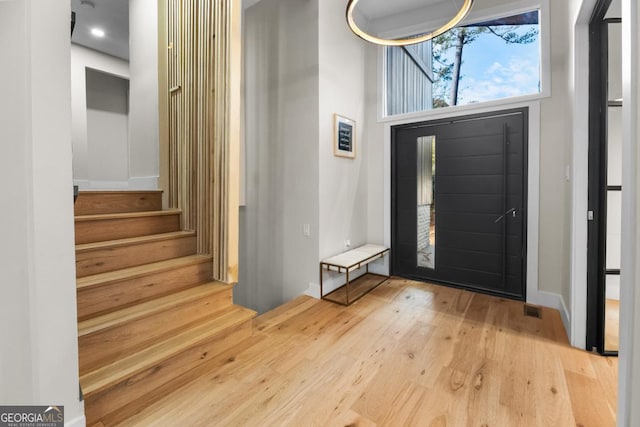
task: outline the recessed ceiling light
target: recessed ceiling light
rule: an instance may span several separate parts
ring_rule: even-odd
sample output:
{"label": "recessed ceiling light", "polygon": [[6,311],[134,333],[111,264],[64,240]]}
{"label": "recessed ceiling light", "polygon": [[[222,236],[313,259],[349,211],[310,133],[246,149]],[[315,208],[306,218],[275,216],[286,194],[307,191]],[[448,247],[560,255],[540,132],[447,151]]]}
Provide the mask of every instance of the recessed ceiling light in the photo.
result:
{"label": "recessed ceiling light", "polygon": [[101,29],[97,28],[92,28],[91,30],[91,34],[96,37],[101,38],[105,36],[105,32]]}

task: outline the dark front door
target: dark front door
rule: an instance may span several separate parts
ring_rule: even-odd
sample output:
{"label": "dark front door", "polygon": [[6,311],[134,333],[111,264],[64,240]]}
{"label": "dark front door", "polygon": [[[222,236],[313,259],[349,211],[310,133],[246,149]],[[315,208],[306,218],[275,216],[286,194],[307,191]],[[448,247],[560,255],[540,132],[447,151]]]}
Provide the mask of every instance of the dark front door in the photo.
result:
{"label": "dark front door", "polygon": [[392,272],[397,275],[442,283],[519,299],[525,299],[526,255],[526,163],[527,109],[521,109],[446,120],[392,127]]}

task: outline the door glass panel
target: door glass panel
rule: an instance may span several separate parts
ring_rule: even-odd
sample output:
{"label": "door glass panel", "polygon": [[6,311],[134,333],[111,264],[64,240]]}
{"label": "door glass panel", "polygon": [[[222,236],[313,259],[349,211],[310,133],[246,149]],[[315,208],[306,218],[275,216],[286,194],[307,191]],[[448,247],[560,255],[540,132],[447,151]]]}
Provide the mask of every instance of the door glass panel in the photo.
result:
{"label": "door glass panel", "polygon": [[425,268],[435,269],[435,219],[436,221],[434,192],[435,186],[435,136],[424,136],[417,139],[417,266]]}
{"label": "door glass panel", "polygon": [[608,191],[607,202],[607,231],[606,240],[607,244],[606,249],[606,270],[620,269],[621,251],[621,221],[622,199],[621,191]]}
{"label": "door glass panel", "polygon": [[616,106],[617,102],[613,100],[608,108],[607,123],[607,186],[620,186],[622,183],[622,114],[621,100],[620,106]]}
{"label": "door glass panel", "polygon": [[607,193],[607,217],[606,256],[606,272],[605,293],[606,297],[605,306],[605,342],[604,347],[605,351],[618,351],[619,310],[620,290],[620,270],[621,248],[621,191],[615,190],[609,190]]}
{"label": "door glass panel", "polygon": [[606,292],[605,315],[605,351],[618,351],[619,347],[619,322],[620,278],[620,274],[606,274]]}
{"label": "door glass panel", "polygon": [[622,181],[621,175],[622,167],[622,76],[621,23],[612,22],[607,25],[608,39],[608,67],[606,137],[607,161],[606,235],[605,246],[606,250],[605,313],[605,334],[604,351],[618,351],[618,332],[619,324],[618,320],[619,312],[621,243]]}
{"label": "door glass panel", "polygon": [[622,27],[621,23],[612,22],[607,25],[608,39],[608,50],[607,54],[608,72],[608,77],[607,92],[609,101],[622,100]]}

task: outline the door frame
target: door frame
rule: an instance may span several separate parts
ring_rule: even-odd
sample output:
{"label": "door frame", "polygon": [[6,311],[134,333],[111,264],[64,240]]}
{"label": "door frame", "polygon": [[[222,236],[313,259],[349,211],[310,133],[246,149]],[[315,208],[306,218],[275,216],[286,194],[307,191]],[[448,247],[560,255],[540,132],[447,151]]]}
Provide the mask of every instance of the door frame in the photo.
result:
{"label": "door frame", "polygon": [[[529,180],[529,106],[524,106],[516,108],[499,109],[469,114],[460,113],[449,117],[429,120],[424,120],[392,125],[390,129],[390,179],[391,189],[390,212],[390,238],[392,247],[395,240],[396,233],[395,209],[397,204],[394,183],[394,167],[395,163],[393,146],[396,142],[398,130],[409,128],[425,128],[470,120],[474,120],[518,113],[523,114],[523,167],[522,171],[523,179],[522,211],[524,216],[522,228],[522,281],[523,295],[521,300],[527,301],[528,290],[528,261],[529,199],[528,194]],[[509,298],[507,295],[492,291],[451,282],[446,282],[429,279],[429,282],[442,284],[451,287],[464,289],[480,293],[495,295],[500,297]],[[390,258],[390,271],[393,275],[395,268],[395,256],[393,252]],[[421,278],[410,274],[406,277],[425,280]]]}
{"label": "door frame", "polygon": [[608,356],[616,356],[618,351],[605,351],[605,312],[606,290],[606,251],[607,229],[607,124],[608,102],[607,96],[608,88],[608,23],[619,23],[620,19],[604,19],[612,0],[599,0],[594,8],[589,25],[589,136],[588,159],[588,204],[589,216],[587,236],[587,277],[586,348]]}

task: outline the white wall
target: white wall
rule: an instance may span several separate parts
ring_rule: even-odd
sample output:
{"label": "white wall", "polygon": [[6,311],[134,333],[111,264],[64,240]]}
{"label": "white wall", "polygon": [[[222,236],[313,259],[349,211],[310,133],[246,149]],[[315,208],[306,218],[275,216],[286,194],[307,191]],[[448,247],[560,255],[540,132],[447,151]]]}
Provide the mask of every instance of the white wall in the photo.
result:
{"label": "white wall", "polygon": [[130,187],[138,189],[157,189],[159,173],[159,141],[158,136],[159,128],[158,117],[159,111],[158,92],[158,4],[156,0],[129,0],[130,32],[130,94],[129,135],[130,143],[129,154],[130,176]]}
{"label": "white wall", "polygon": [[[320,238],[319,254],[322,259],[346,250],[345,241],[349,240],[352,248],[368,242],[368,177],[369,135],[367,131],[365,117],[366,107],[365,103],[366,91],[365,80],[368,70],[365,65],[366,50],[372,47],[354,35],[345,23],[345,2],[338,0],[324,0],[319,3],[319,142],[318,150],[319,160],[319,232]],[[356,122],[356,155],[355,159],[334,156],[333,151],[334,113],[350,118]],[[376,69],[369,70],[375,74]]]}
{"label": "white wall", "polygon": [[569,4],[565,2],[550,1],[551,45],[551,97],[541,100],[540,146],[539,265],[539,290],[561,295],[567,307],[571,299],[570,276],[571,191],[570,178],[566,174],[571,168],[571,157],[573,124],[572,120],[571,67],[570,58],[572,34],[569,15]]}
{"label": "white wall", "polygon": [[88,142],[87,117],[86,67],[126,79],[130,79],[129,64],[125,61],[72,43],[71,48],[71,86],[72,120],[73,170],[74,183],[86,189],[91,188],[98,188],[123,187],[128,186],[128,178],[124,181],[113,182],[109,177],[104,177],[89,168],[91,154]]}
{"label": "white wall", "polygon": [[0,1],[0,45],[4,58],[0,73],[0,142],[3,152],[0,158],[0,187],[6,209],[2,210],[1,219],[4,226],[0,243],[0,266],[3,276],[0,294],[0,403],[12,404],[64,405],[67,425],[84,425],[83,408],[78,396],[78,365],[73,226],[71,131],[69,24],[70,3],[43,0]]}
{"label": "white wall", "polygon": [[128,116],[129,81],[121,78],[87,68],[86,75],[87,97],[86,104],[87,116],[88,166],[89,182],[103,181],[115,183],[127,183],[129,176],[128,151],[129,147],[128,138],[129,129]]}
{"label": "white wall", "polygon": [[640,425],[640,407],[637,403],[640,399],[640,293],[638,286],[640,279],[640,176],[638,168],[640,161],[640,151],[638,145],[640,134],[640,112],[638,99],[640,94],[640,9],[636,0],[622,0],[623,34],[623,158],[622,244],[621,277],[620,340],[620,347],[618,401],[618,426],[623,427]]}
{"label": "white wall", "polygon": [[[240,209],[240,243],[239,282],[234,291],[234,301],[262,312],[272,308],[304,292],[310,282],[317,280],[319,239],[318,152],[319,131],[318,116],[319,91],[318,74],[318,1],[278,0],[263,0],[244,12],[245,80],[246,206]],[[310,236],[303,236],[303,224],[309,224]]]}
{"label": "white wall", "polygon": [[[377,75],[377,68],[366,68],[366,52],[376,52],[377,48],[355,36],[344,22],[345,3],[339,0],[319,1],[319,86],[320,90],[319,119],[320,124],[318,154],[320,166],[319,221],[320,247],[319,260],[366,243],[384,243],[380,240],[372,241],[368,234],[368,202],[369,184],[368,159],[371,153],[366,115],[366,79],[368,74]],[[334,156],[334,113],[355,120],[356,157],[352,159]],[[344,275],[326,272],[323,278],[324,294],[344,284]],[[316,297],[321,296],[317,277],[309,286],[307,293]],[[352,278],[365,272],[361,270],[351,274]],[[370,267],[374,272],[380,262]]]}
{"label": "white wall", "polygon": [[[71,46],[72,80],[74,182],[84,189],[111,189],[118,188],[141,189],[158,189],[159,170],[158,75],[157,2],[150,0],[131,0],[129,16],[130,20],[130,62],[77,45]],[[122,159],[110,165],[103,159],[103,171],[91,169],[91,148],[87,142],[87,125],[85,69],[87,67],[130,80],[129,107],[129,131],[126,163],[128,168],[126,179],[114,180],[112,174],[104,174],[104,170],[112,170],[122,163]]]}
{"label": "white wall", "polygon": [[368,192],[367,209],[368,213],[367,222],[367,230],[368,240],[373,243],[390,245],[390,240],[385,241],[385,236],[390,236],[390,196],[385,201],[385,194],[391,190],[385,191],[386,186],[390,184],[390,166],[386,168],[385,159],[390,159],[390,147],[385,145],[385,125],[378,121],[380,100],[379,102],[381,75],[382,66],[379,62],[379,48],[375,46],[369,46],[365,55],[365,66],[368,71],[364,77],[365,87],[365,102],[366,110],[365,122],[367,138],[367,158],[368,162],[367,171]]}
{"label": "white wall", "polygon": [[[352,247],[368,242],[368,141],[366,117],[366,74],[378,72],[366,68],[365,55],[371,47],[352,34],[344,22],[344,3],[339,0],[323,1],[263,0],[245,11],[245,88],[246,206],[241,209],[240,279],[234,294],[238,302],[263,311],[306,292],[319,297],[318,263],[321,259],[346,250],[345,240],[349,240]],[[356,121],[356,159],[347,159],[333,156],[333,124],[334,112]],[[309,225],[310,237],[303,234],[305,224]]]}

